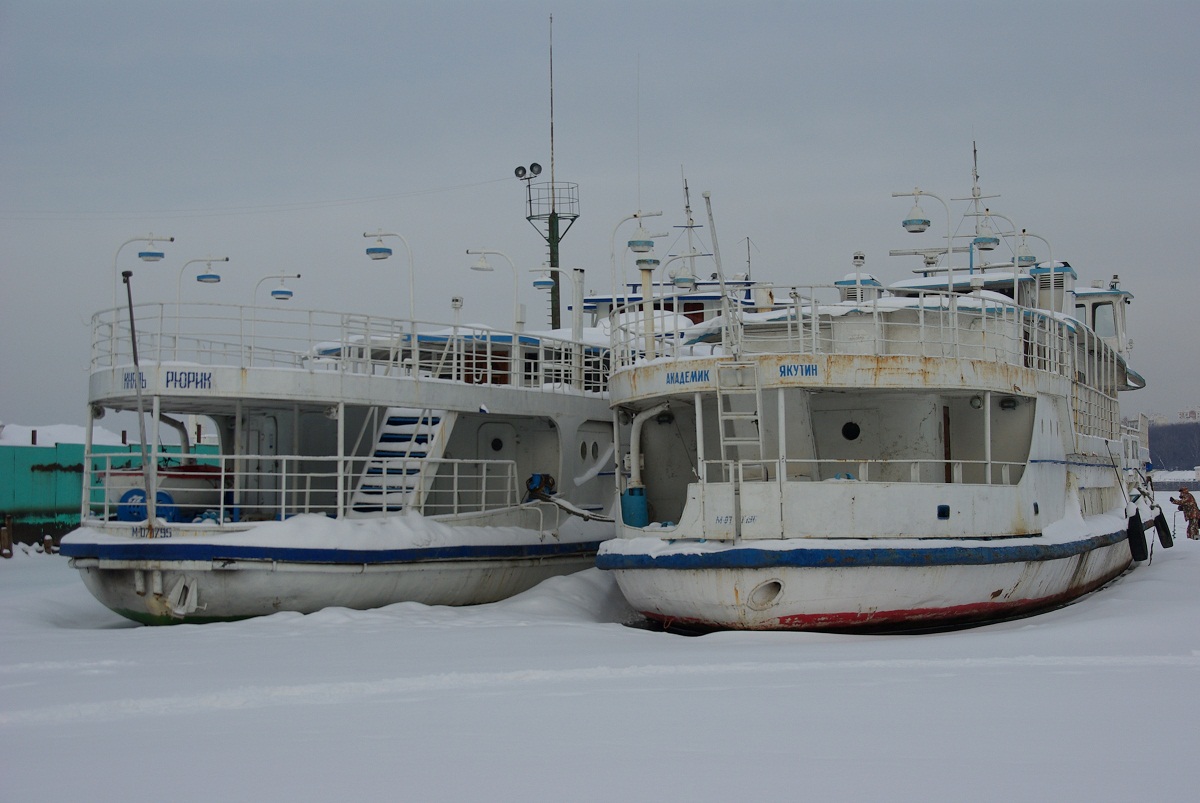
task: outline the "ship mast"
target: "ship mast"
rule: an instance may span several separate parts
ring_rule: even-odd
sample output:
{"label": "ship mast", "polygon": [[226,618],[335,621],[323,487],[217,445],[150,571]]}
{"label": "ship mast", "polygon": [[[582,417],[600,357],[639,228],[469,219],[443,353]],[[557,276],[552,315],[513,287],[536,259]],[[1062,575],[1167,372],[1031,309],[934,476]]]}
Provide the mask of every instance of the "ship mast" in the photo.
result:
{"label": "ship mast", "polygon": [[550,303],[551,327],[555,329],[561,328],[560,303],[560,242],[578,216],[578,185],[571,183],[557,183],[555,179],[553,45],[553,18],[550,14],[550,42],[549,46],[550,70],[550,181],[533,185],[532,180],[540,173],[540,167],[534,162],[527,173],[524,167],[518,167],[516,173],[518,178],[527,181],[527,219],[547,242],[550,272],[552,280]]}

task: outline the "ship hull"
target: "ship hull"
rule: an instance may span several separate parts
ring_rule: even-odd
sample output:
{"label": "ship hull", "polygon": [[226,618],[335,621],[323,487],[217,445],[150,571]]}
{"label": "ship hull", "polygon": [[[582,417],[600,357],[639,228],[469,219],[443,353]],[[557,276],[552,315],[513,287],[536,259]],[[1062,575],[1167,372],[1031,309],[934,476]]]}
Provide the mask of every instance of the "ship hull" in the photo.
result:
{"label": "ship hull", "polygon": [[989,622],[1034,613],[1065,604],[1101,586],[1125,571],[1133,562],[1125,530],[1117,530],[1055,544],[1039,543],[1037,538],[1014,539],[1015,543],[964,540],[953,546],[884,541],[870,546],[838,544],[835,540],[793,539],[764,548],[677,543],[665,551],[658,539],[638,539],[601,549],[598,565],[613,572],[624,597],[643,615],[668,627],[703,630],[728,629],[783,630],[880,631],[959,626]]}
{"label": "ship hull", "polygon": [[592,566],[598,542],[477,547],[381,550],[356,550],[235,547],[201,543],[160,543],[83,545],[67,543],[64,548],[91,594],[116,613],[143,624],[172,624],[235,620],[287,611],[309,613],[328,607],[372,609],[403,601],[435,605],[469,605],[497,601],[521,592],[552,576],[572,573]]}

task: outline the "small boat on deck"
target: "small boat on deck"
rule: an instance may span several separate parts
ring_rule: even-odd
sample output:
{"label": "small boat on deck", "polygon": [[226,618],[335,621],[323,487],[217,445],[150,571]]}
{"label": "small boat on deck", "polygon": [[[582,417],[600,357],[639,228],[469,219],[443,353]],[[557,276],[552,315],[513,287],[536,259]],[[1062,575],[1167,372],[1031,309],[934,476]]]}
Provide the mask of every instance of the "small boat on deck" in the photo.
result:
{"label": "small boat on deck", "polygon": [[[312,310],[205,305],[138,304],[135,355],[126,311],[117,308],[94,316],[88,422],[112,412],[147,408],[152,419],[183,430],[183,454],[165,449],[154,426],[145,458],[93,449],[89,425],[81,527],[64,538],[61,547],[97,599],[125,617],[150,624],[231,620],[283,611],[309,612],[330,606],[366,609],[401,601],[454,605],[486,603],[516,594],[549,577],[591,567],[599,543],[613,534],[615,444],[607,394],[608,340],[580,324],[571,333],[514,331]],[[219,444],[212,454],[189,449],[185,421],[198,417],[214,421]]]}
{"label": "small boat on deck", "polygon": [[[1012,230],[1012,259],[988,262],[1000,239],[992,230],[1002,216],[980,208],[977,179],[971,207],[975,223],[967,243],[903,252],[924,258],[918,277],[884,287],[855,255],[854,272],[826,286],[756,284],[752,293],[726,293],[721,307],[679,338],[646,338],[645,327],[613,327],[612,407],[631,425],[624,452],[618,537],[601,545],[597,566],[612,573],[628,602],[648,619],[675,630],[784,629],[867,632],[962,626],[1033,613],[1063,604],[1102,586],[1148,556],[1144,522],[1154,519],[1164,547],[1171,541],[1144,474],[1148,454],[1147,427],[1122,424],[1118,395],[1146,384],[1130,364],[1126,317],[1132,298],[1115,276],[1082,288],[1070,263],[1032,258],[1025,231]],[[663,295],[622,310],[631,321],[679,304],[683,296]],[[924,231],[930,223],[918,204],[903,223],[908,231]],[[950,264],[961,252],[968,264]]]}

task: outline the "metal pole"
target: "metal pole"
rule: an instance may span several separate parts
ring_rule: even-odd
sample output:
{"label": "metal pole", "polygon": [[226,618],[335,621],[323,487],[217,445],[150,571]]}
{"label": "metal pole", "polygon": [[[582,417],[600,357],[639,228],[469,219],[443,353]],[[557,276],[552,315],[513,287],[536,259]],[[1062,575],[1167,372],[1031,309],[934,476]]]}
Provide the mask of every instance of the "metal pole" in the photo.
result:
{"label": "metal pole", "polygon": [[[93,447],[94,431],[96,416],[92,405],[89,401],[87,414],[88,423],[85,434],[82,493],[80,516],[80,523],[83,524],[90,511],[91,486],[93,461],[91,456]],[[102,413],[104,408],[100,408]]]}
{"label": "metal pole", "polygon": [[147,538],[153,539],[154,535],[153,529],[156,516],[155,499],[153,493],[153,476],[155,467],[151,465],[147,452],[143,397],[141,388],[142,380],[138,355],[137,342],[131,286],[132,271],[123,271],[121,275],[127,290],[127,301],[130,320],[130,329],[132,354],[135,371],[133,379],[136,391],[141,454],[146,496],[147,526]]}
{"label": "metal pole", "polygon": [[[701,194],[705,202],[710,226],[710,233],[712,238],[714,259],[720,284],[722,328],[722,342],[728,345],[731,341],[732,328],[730,319],[731,312],[715,229],[715,223],[713,218],[710,193],[706,191]],[[735,355],[741,350],[735,346]]]}
{"label": "metal pole", "polygon": [[985,464],[987,475],[985,484],[992,484],[992,475],[993,471],[992,460],[992,423],[991,419],[992,405],[992,391],[989,390],[984,393],[983,399],[984,421],[984,440]]}
{"label": "metal pole", "polygon": [[572,318],[572,349],[574,354],[573,369],[574,387],[582,390],[584,386],[584,345],[582,341],[584,294],[584,269],[576,267],[571,275],[573,283],[573,304],[574,308]]}
{"label": "metal pole", "polygon": [[[549,265],[553,268],[560,268],[560,245],[559,218],[556,210],[552,208],[548,221]],[[554,283],[551,289],[551,328],[556,330],[561,327],[560,301],[561,296],[560,285],[557,272],[553,272]]]}

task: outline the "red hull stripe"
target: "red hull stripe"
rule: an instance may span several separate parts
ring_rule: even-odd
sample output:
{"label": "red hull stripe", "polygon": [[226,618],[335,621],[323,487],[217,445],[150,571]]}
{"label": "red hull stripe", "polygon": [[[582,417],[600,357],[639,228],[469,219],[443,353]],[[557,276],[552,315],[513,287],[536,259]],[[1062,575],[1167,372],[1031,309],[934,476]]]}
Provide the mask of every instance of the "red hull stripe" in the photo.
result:
{"label": "red hull stripe", "polygon": [[865,612],[854,611],[788,615],[752,624],[733,622],[711,622],[700,618],[668,616],[648,611],[640,612],[647,618],[661,623],[668,628],[676,626],[699,629],[820,630],[886,629],[890,626],[929,626],[974,623],[1011,618],[1059,606],[1100,587],[1122,573],[1126,567],[1122,566],[1116,570],[1085,585],[1041,598],[1014,600],[1001,602],[987,601],[947,606]]}

